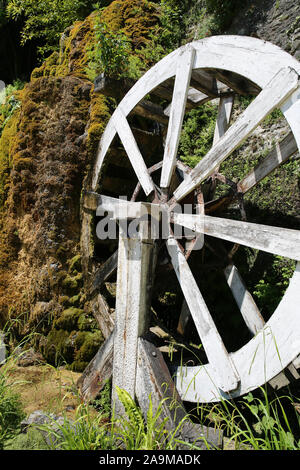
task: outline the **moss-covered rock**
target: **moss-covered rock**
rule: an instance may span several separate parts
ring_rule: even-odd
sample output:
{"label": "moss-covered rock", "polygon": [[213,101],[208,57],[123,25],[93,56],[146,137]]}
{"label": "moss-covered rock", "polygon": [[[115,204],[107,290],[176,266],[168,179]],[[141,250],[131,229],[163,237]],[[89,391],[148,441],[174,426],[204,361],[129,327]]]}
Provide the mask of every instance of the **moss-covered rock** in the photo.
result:
{"label": "moss-covered rock", "polygon": [[70,307],[62,312],[60,316],[55,320],[54,325],[56,329],[62,329],[70,332],[77,329],[78,323],[79,316],[80,317],[84,312],[83,310],[75,307]]}
{"label": "moss-covered rock", "polygon": [[103,337],[100,331],[93,332],[82,332],[78,333],[79,338],[75,340],[76,344],[75,360],[71,366],[71,369],[75,371],[79,371],[83,366],[86,367],[98,351],[103,341]]}
{"label": "moss-covered rock", "polygon": [[74,355],[74,347],[70,339],[70,335],[68,331],[62,330],[52,329],[48,335],[45,343],[42,347],[42,353],[48,363],[56,366],[64,363],[68,363],[72,362]]}

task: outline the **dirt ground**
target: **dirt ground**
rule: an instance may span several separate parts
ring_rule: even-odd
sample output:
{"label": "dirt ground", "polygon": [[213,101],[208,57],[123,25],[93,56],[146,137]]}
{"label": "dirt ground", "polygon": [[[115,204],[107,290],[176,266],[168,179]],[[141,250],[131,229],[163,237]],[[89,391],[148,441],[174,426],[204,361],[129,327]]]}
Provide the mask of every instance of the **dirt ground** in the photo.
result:
{"label": "dirt ground", "polygon": [[81,374],[64,369],[57,369],[48,365],[44,365],[21,367],[14,365],[8,370],[8,380],[13,386],[13,390],[21,395],[25,413],[29,414],[36,410],[41,410],[48,413],[54,413],[58,415],[64,413],[71,418],[75,416],[75,409],[81,402],[77,390],[76,383]]}

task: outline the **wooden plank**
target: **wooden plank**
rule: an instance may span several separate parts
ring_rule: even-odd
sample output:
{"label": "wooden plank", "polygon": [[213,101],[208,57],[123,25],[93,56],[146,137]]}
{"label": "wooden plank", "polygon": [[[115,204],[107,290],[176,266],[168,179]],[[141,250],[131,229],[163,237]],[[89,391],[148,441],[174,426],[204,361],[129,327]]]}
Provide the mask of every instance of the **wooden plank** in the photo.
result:
{"label": "wooden plank", "polygon": [[[153,344],[140,336],[138,340],[138,355],[136,381],[136,395],[139,405],[143,411],[145,417],[149,406],[149,395],[151,394],[153,408],[156,412],[161,401],[166,399],[163,405],[162,419],[168,417],[167,429],[174,429],[186,415],[186,412],[172,380],[170,373],[160,350],[156,348]],[[170,406],[174,402],[175,407]]]}
{"label": "wooden plank", "polygon": [[225,87],[221,90],[219,90],[217,82],[214,76],[213,76],[206,71],[201,69],[195,70],[195,68],[192,72],[191,79],[190,83],[193,88],[200,91],[210,97],[215,98],[219,96],[219,91],[225,91]]}
{"label": "wooden plank", "polygon": [[296,369],[300,369],[300,355],[299,355],[294,359],[293,364]]}
{"label": "wooden plank", "polygon": [[227,96],[221,97],[219,101],[218,114],[216,121],[216,124],[214,132],[213,145],[215,145],[225,133],[228,129],[232,113],[233,104],[234,100],[234,95],[229,95]]}
{"label": "wooden plank", "polygon": [[234,365],[229,356],[214,323],[187,262],[175,239],[170,237],[167,242],[168,251],[171,258],[174,269],[181,287],[188,306],[205,351],[212,368],[214,380],[218,387],[222,390],[226,392],[233,390],[238,387],[239,378]]}
{"label": "wooden plank", "polygon": [[117,250],[97,269],[93,276],[92,286],[88,290],[89,297],[93,297],[97,293],[98,293],[103,284],[116,272],[117,268],[118,254]]}
{"label": "wooden plank", "polygon": [[[176,390],[169,371],[162,354],[152,343],[143,338],[139,338],[138,343],[138,358],[136,380],[136,396],[146,420],[149,406],[149,396],[151,395],[153,410],[153,416],[162,402],[161,413],[157,422],[159,425],[165,418],[165,423],[164,427],[169,431],[174,432],[179,424],[179,431],[176,438],[186,441],[191,441],[199,447],[203,449],[207,449],[205,441],[213,448],[222,448],[223,435],[222,431],[218,431],[211,427],[202,426],[196,425],[187,419],[187,414],[181,399]],[[184,425],[180,423],[184,420]]]}
{"label": "wooden plank", "polygon": [[252,95],[257,95],[262,90],[256,84],[247,80],[243,77],[228,71],[222,70],[224,71],[215,71],[213,72],[216,78],[220,81],[225,84],[237,93],[245,96]]}
{"label": "wooden plank", "polygon": [[152,266],[151,262],[154,249],[154,240],[149,238],[148,227],[148,222],[146,221],[141,224],[139,238],[127,238],[127,234],[124,234],[120,225],[119,238],[117,283],[116,310],[114,348],[113,377],[113,391],[112,400],[115,407],[116,414],[120,414],[124,413],[123,405],[118,399],[116,392],[116,386],[126,390],[134,399],[135,393],[135,389],[137,354],[137,347],[138,337],[142,335],[146,330],[147,324],[149,317],[148,313],[149,309],[149,296],[151,284]]}
{"label": "wooden plank", "polygon": [[190,229],[196,232],[203,233],[218,238],[243,245],[270,253],[290,258],[296,260],[300,260],[300,232],[296,230],[264,225],[229,219],[219,218],[206,215],[180,214],[173,213],[173,218],[174,222]]}
{"label": "wooden plank", "polygon": [[112,375],[113,353],[114,336],[112,333],[107,339],[98,352],[77,381],[77,387],[79,388],[81,395],[85,402],[93,400],[98,394]]}
{"label": "wooden plank", "polygon": [[255,302],[252,296],[246,287],[240,275],[238,270],[235,265],[231,264],[225,268],[224,273],[228,284],[230,288],[246,324],[250,332],[254,335],[260,330],[262,329],[265,323]]}
{"label": "wooden plank", "polygon": [[163,189],[169,187],[175,166],[176,162],[176,156],[178,147],[182,124],[184,116],[187,97],[189,85],[193,64],[195,53],[194,48],[186,49],[180,58],[178,63],[171,108],[170,112],[169,123],[166,141],[160,185]]}
{"label": "wooden plank", "polygon": [[167,127],[169,120],[168,116],[164,113],[164,111],[162,107],[149,101],[144,100],[136,105],[132,111],[131,114],[135,114],[145,118],[153,120]]}
{"label": "wooden plank", "polygon": [[292,132],[289,133],[281,142],[276,144],[275,146],[265,158],[252,170],[238,183],[237,187],[238,191],[244,193],[244,194],[248,191],[268,175],[276,168],[286,161],[295,153],[298,151],[297,144],[294,137]]}
{"label": "wooden plank", "polygon": [[128,122],[126,118],[120,108],[117,108],[114,114],[114,124],[116,132],[118,133],[123,145],[126,152],[131,162],[133,168],[136,174],[138,179],[142,186],[147,197],[155,188],[152,180],[147,170],[146,165],[138,147]]}
{"label": "wooden plank", "polygon": [[265,325],[247,344],[237,351],[230,354],[240,376],[240,385],[238,389],[228,394],[221,393],[211,378],[212,370],[211,365],[207,364],[200,367],[190,367],[182,366],[177,369],[174,376],[177,390],[183,400],[194,402],[214,402],[223,399],[230,399],[248,393],[272,379],[290,364],[299,353],[300,349],[300,318],[299,314],[300,294],[300,264],[299,262],[285,294],[273,315]]}
{"label": "wooden plank", "polygon": [[113,330],[114,324],[114,317],[106,301],[102,295],[98,293],[90,302],[91,309],[96,320],[105,339],[109,337]]}
{"label": "wooden plank", "polygon": [[119,199],[89,191],[84,192],[84,208],[91,210],[97,210],[97,216],[104,212],[108,212],[112,214],[112,218],[119,219],[135,219],[147,213],[155,212],[158,206],[154,204],[137,202],[128,201],[124,199]]}
{"label": "wooden plank", "polygon": [[[213,145],[214,146],[226,132],[229,126],[230,121],[232,113],[233,104],[234,100],[234,95],[229,95],[220,98],[219,102],[218,113],[214,132]],[[207,200],[213,200],[214,196],[217,185],[217,180],[213,179],[210,184],[207,196]],[[219,172],[219,167],[215,168],[215,172]]]}
{"label": "wooden plank", "polygon": [[275,107],[279,107],[298,87],[299,77],[297,73],[291,68],[284,68],[278,72],[268,84],[247,108],[238,118],[219,141],[212,148],[200,162],[196,166],[192,171],[187,179],[183,181],[174,193],[174,197],[178,202],[209,176],[222,162],[229,155],[244,141],[255,128]]}

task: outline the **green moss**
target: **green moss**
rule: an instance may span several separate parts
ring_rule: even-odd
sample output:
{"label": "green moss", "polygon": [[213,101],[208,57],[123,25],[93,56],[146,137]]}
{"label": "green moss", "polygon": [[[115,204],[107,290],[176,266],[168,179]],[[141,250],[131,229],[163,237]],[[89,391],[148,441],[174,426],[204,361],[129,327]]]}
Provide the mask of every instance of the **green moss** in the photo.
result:
{"label": "green moss", "polygon": [[52,329],[47,337],[46,344],[41,347],[43,355],[49,364],[57,365],[65,363],[65,362],[70,363],[73,361],[74,349],[69,337],[70,335],[68,331],[62,330]]}
{"label": "green moss", "polygon": [[69,259],[68,265],[69,263],[69,269],[70,273],[77,271],[78,272],[82,270],[81,263],[81,255],[79,254],[75,256],[70,260]]}
{"label": "green moss", "polygon": [[54,323],[54,327],[57,329],[62,329],[68,331],[72,331],[77,329],[77,325],[80,314],[81,316],[83,312],[84,311],[80,309],[75,307],[70,307],[62,312],[58,319],[56,319]]}
{"label": "green moss", "polygon": [[73,276],[68,275],[63,279],[62,284],[63,290],[64,290],[66,294],[73,295],[77,294],[83,284],[83,278],[82,273],[78,273],[77,275],[72,277]]}
{"label": "green moss", "polygon": [[122,29],[125,35],[131,39],[134,47],[139,47],[147,42],[149,38],[149,34],[154,25],[158,24],[159,16],[159,7],[152,2],[145,0],[118,0],[111,3],[102,13],[101,20],[106,23],[110,30],[115,31]]}
{"label": "green moss", "polygon": [[103,337],[100,331],[94,332],[81,332],[84,339],[80,347],[75,354],[75,361],[85,362],[89,363],[98,351],[103,341]]}
{"label": "green moss", "polygon": [[87,315],[83,313],[79,318],[78,321],[78,327],[80,331],[91,331],[97,329],[97,323],[95,319],[92,315]]}
{"label": "green moss", "polygon": [[3,207],[5,201],[7,197],[9,177],[16,145],[16,135],[17,135],[20,116],[20,109],[17,109],[7,122],[2,132],[0,139],[0,207]]}
{"label": "green moss", "polygon": [[81,295],[79,294],[74,296],[70,298],[69,299],[69,303],[70,305],[75,307],[79,307],[79,306],[81,303]]}

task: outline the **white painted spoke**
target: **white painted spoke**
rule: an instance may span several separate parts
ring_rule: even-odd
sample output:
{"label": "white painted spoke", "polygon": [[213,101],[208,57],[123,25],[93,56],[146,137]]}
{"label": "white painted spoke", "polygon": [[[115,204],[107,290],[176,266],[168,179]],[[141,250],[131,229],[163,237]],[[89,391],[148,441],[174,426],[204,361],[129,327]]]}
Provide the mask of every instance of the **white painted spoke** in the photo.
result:
{"label": "white painted spoke", "polygon": [[218,387],[225,392],[237,388],[239,379],[234,365],[229,356],[213,321],[184,255],[180,249],[177,242],[174,238],[169,238],[167,242],[168,251],[172,261],[173,266],[184,295],[187,305],[190,311],[201,340],[205,351],[212,368],[215,382]]}
{"label": "white painted spoke", "polygon": [[212,371],[211,364],[198,367],[178,367],[176,375],[176,387],[183,400],[194,402],[212,402],[235,397],[245,394],[268,382],[292,362],[299,355],[300,339],[300,318],[299,314],[300,294],[300,264],[299,262],[285,294],[277,308],[270,319],[264,326],[247,344],[237,351],[232,353],[231,356],[238,371],[241,380],[239,388],[228,395],[221,393],[211,379]]}
{"label": "white painted spoke", "polygon": [[171,107],[170,112],[169,122],[165,148],[161,178],[160,184],[163,189],[169,187],[175,166],[176,162],[176,157],[185,110],[186,103],[193,64],[194,60],[195,52],[193,48],[187,48],[183,53],[178,62]]}
{"label": "white painted spoke", "polygon": [[225,268],[224,273],[228,284],[230,288],[246,324],[250,332],[254,335],[263,328],[265,323],[255,302],[252,296],[248,290],[247,290],[238,270],[235,265],[231,264]]}
{"label": "white painted spoke", "polygon": [[202,233],[229,241],[274,254],[290,258],[296,260],[300,260],[300,232],[297,230],[283,228],[228,219],[213,217],[207,215],[175,214],[174,212],[173,217],[175,223],[188,228],[196,232]]}
{"label": "white painted spoke", "polygon": [[297,145],[294,137],[291,131],[281,142],[276,144],[276,145],[264,159],[238,183],[237,187],[240,192],[245,193],[248,191],[279,166],[284,162],[291,156],[298,151]]}
{"label": "white painted spoke", "polygon": [[133,168],[144,191],[147,196],[155,189],[152,179],[149,174],[145,163],[132,132],[128,122],[122,111],[119,109],[117,109],[114,115],[114,123],[115,129],[119,135],[125,150],[131,162]]}
{"label": "white painted spoke", "polygon": [[201,161],[197,165],[190,174],[188,178],[175,190],[174,197],[179,201],[189,193],[213,172],[222,162],[226,158],[243,142],[261,121],[274,109],[282,104],[299,86],[299,75],[292,69],[288,67],[280,70],[243,113],[226,132],[222,138],[218,141]]}

